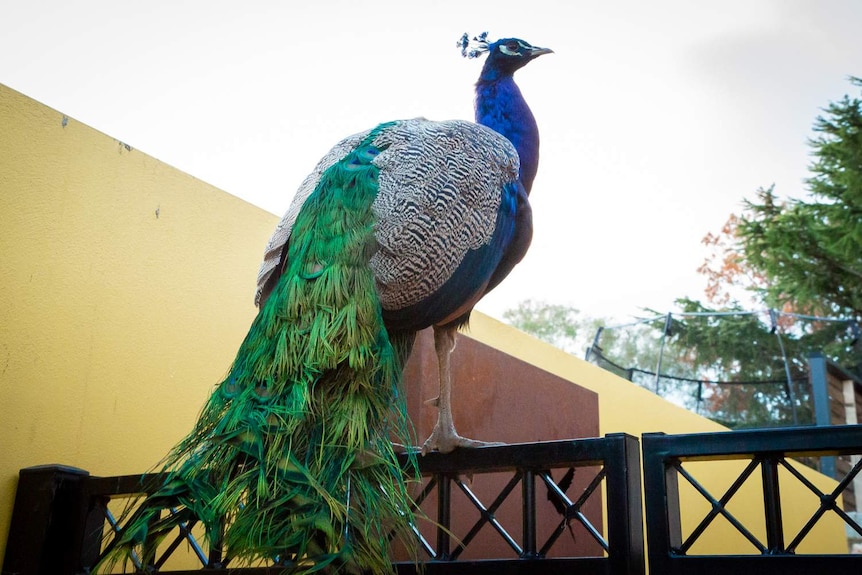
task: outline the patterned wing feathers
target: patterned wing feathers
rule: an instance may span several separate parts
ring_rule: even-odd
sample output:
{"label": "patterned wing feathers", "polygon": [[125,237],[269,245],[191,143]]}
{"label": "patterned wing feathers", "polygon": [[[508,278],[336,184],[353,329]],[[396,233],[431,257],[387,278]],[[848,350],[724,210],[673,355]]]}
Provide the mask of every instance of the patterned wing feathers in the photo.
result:
{"label": "patterned wing feathers", "polygon": [[375,143],[385,149],[374,162],[380,169],[378,194],[373,207],[377,219],[376,238],[381,248],[370,258],[383,308],[389,310],[401,309],[419,302],[435,292],[452,276],[468,250],[476,249],[487,243],[493,234],[503,185],[518,178],[518,156],[509,141],[493,131],[472,123],[459,121],[433,122],[419,119],[401,122],[380,134]]}

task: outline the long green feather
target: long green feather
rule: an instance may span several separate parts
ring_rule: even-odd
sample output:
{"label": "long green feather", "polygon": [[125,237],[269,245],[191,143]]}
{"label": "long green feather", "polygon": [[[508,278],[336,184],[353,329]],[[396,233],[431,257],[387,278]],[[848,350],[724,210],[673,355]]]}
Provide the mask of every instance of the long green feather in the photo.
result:
{"label": "long green feather", "polygon": [[[168,455],[165,467],[170,479],[143,503],[122,535],[119,547],[128,549],[150,537],[160,537],[182,520],[200,517],[212,539],[224,528],[223,545],[231,558],[277,560],[307,574],[332,565],[349,572],[391,572],[387,536],[394,530],[409,546],[412,515],[404,479],[389,438],[394,436],[407,443],[410,433],[400,380],[406,349],[394,349],[383,323],[368,256],[374,241],[372,203],[376,194],[378,170],[371,161],[380,151],[372,143],[383,124],[325,173],[299,213],[291,237],[285,272],[244,339],[228,377],[214,390],[192,432]],[[159,519],[160,510],[170,505],[180,508],[178,515]]]}

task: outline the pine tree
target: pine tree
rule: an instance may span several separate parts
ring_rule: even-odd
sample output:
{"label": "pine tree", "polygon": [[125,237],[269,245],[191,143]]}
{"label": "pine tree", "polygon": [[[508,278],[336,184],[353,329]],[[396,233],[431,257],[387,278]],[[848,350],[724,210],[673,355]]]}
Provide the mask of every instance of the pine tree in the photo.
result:
{"label": "pine tree", "polygon": [[[810,141],[814,161],[810,168],[812,176],[807,180],[809,199],[779,202],[772,188],[759,190],[757,201],[746,203],[746,213],[739,221],[738,236],[745,260],[766,278],[762,293],[767,303],[776,308],[788,302],[798,309],[823,315],[859,318],[862,313],[862,100],[845,95],[842,100],[830,104],[816,120],[814,127],[817,136]],[[862,78],[851,78],[851,84],[862,87]]]}

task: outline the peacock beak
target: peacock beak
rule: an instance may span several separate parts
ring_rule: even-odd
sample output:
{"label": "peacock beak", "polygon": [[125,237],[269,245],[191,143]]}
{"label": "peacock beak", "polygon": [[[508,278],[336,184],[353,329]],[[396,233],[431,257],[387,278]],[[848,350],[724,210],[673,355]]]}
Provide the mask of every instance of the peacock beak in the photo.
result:
{"label": "peacock beak", "polygon": [[553,49],[548,48],[544,48],[538,47],[533,46],[529,53],[531,59],[545,54],[554,53]]}

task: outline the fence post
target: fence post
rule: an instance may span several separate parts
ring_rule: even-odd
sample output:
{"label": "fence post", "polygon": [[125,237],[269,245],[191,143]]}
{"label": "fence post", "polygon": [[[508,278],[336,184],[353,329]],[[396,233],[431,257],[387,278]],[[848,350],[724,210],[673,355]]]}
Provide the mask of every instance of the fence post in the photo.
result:
{"label": "fence post", "polygon": [[[814,352],[808,357],[809,372],[815,415],[815,422],[817,426],[828,426],[832,424],[827,372],[827,361],[821,352]],[[820,471],[825,475],[834,478],[836,474],[836,462],[834,456],[823,456],[820,461]]]}
{"label": "fence post", "polygon": [[608,524],[606,528],[608,534],[610,574],[644,575],[645,571],[645,560],[643,522],[643,508],[641,494],[641,475],[640,444],[637,438],[623,433],[613,433],[604,435],[609,446],[607,452],[609,456],[605,461],[606,476]]}
{"label": "fence post", "polygon": [[536,525],[536,505],[535,482],[535,473],[531,470],[524,470],[522,478],[522,501],[523,505],[522,528],[522,558],[533,558],[537,557]]}
{"label": "fence post", "polygon": [[450,556],[451,502],[451,476],[447,473],[439,473],[436,477],[438,484],[437,519],[438,523],[437,530],[437,559],[448,560],[452,557]]}
{"label": "fence post", "polygon": [[643,476],[647,533],[648,561],[650,573],[670,573],[672,568],[671,555],[682,545],[678,480],[677,471],[668,449],[668,438],[663,432],[642,434],[641,442],[643,457]]}
{"label": "fence post", "polygon": [[73,467],[58,465],[45,465],[20,469],[2,573],[13,573],[17,575],[71,575],[80,569],[82,540],[84,530],[81,524],[85,511],[83,504],[83,480],[90,475],[87,471]]}
{"label": "fence post", "polygon": [[761,459],[761,470],[768,553],[773,554],[783,554],[785,550],[778,469],[778,456],[766,456]]}

